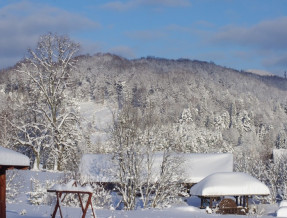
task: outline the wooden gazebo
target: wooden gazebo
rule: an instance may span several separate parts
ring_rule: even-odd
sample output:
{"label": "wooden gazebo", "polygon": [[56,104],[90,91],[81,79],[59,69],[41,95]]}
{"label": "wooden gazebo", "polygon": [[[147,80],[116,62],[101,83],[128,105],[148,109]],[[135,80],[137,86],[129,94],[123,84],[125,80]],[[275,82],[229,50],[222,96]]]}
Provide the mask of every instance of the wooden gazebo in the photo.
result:
{"label": "wooden gazebo", "polygon": [[[256,196],[265,196],[271,194],[267,186],[255,178],[245,173],[237,172],[226,172],[224,173],[215,173],[205,178],[190,189],[190,195],[198,196],[201,200],[201,208],[205,208],[205,206],[208,206],[212,209],[215,201],[220,201],[218,211],[220,213],[237,213],[241,214],[247,212],[248,212],[248,201],[249,197]],[[234,198],[233,201],[230,197]],[[208,203],[208,205],[203,204]]]}
{"label": "wooden gazebo", "polygon": [[13,169],[28,169],[30,165],[30,161],[28,157],[22,154],[6,148],[0,146],[0,217],[2,218],[6,218],[6,170]]}

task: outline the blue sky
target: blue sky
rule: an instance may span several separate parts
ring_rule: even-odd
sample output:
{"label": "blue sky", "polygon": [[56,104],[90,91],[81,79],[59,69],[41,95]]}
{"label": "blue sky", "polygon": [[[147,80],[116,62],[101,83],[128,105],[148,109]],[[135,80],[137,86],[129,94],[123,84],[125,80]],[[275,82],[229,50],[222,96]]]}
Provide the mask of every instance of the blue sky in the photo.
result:
{"label": "blue sky", "polygon": [[56,32],[60,34],[67,34],[75,41],[82,45],[81,53],[94,54],[100,52],[111,52],[130,59],[151,56],[173,59],[185,58],[216,62],[214,63],[240,70],[253,69],[264,70],[282,76],[287,67],[287,0],[281,0],[150,0],[120,0],[116,1],[74,0],[0,0],[0,68],[11,66],[24,57],[28,48],[35,46],[39,36],[48,32]]}

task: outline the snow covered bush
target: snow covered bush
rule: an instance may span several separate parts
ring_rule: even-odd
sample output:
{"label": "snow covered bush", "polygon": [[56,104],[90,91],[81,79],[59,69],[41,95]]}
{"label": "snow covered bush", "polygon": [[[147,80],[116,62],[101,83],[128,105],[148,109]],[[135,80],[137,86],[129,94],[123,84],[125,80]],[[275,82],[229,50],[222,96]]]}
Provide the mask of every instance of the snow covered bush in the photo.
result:
{"label": "snow covered bush", "polygon": [[32,191],[28,192],[29,198],[29,202],[32,204],[37,205],[46,204],[50,205],[51,204],[53,200],[51,195],[47,193],[47,189],[53,184],[57,181],[46,180],[43,185],[43,183],[41,183],[41,181],[36,179],[32,177],[30,180],[31,182],[31,190]]}
{"label": "snow covered bush", "polygon": [[[112,195],[110,190],[105,189],[103,185],[99,184],[91,183],[92,184],[88,184],[92,187],[93,191],[92,203],[93,207],[102,208],[110,208],[110,207],[112,204]],[[85,195],[84,201],[88,200],[87,199],[87,195]]]}
{"label": "snow covered bush", "polygon": [[104,187],[102,185],[92,184],[91,185],[93,189],[93,206],[105,208],[110,207],[110,206],[112,203],[112,199],[111,192],[108,190],[104,189]]}
{"label": "snow covered bush", "polygon": [[[140,187],[141,198],[143,201],[143,205],[146,209],[146,207],[165,207],[172,204],[178,200],[180,195],[184,197],[184,189],[178,177],[181,173],[180,164],[185,160],[181,160],[176,157],[171,155],[171,152],[164,152],[162,161],[160,164],[160,173],[159,178],[155,181],[151,181],[154,179],[147,176],[145,180],[144,178],[145,184]],[[154,167],[156,166],[151,166]]]}
{"label": "snow covered bush", "polygon": [[7,172],[6,183],[6,198],[8,203],[14,203],[17,198],[20,192],[20,191],[23,187],[22,179],[20,175],[17,170],[10,170]]}
{"label": "snow covered bush", "polygon": [[272,160],[267,159],[263,160],[261,155],[257,152],[251,150],[245,149],[247,150],[240,151],[236,153],[235,164],[235,171],[245,172],[257,178],[262,182],[268,186],[270,191],[270,195],[266,197],[255,197],[258,199],[270,203],[276,203],[279,201],[287,199],[287,165],[285,160],[283,160],[276,162]]}

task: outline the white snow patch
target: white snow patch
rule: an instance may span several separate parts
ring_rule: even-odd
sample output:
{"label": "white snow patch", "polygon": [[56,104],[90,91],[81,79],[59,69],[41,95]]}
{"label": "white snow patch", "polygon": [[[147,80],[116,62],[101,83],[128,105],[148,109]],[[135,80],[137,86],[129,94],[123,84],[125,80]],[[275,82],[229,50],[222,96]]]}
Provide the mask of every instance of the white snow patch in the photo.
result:
{"label": "white snow patch", "polygon": [[280,208],[283,207],[287,207],[287,200],[284,200],[280,202],[279,206]]}
{"label": "white snow patch", "polygon": [[230,173],[216,173],[209,176],[204,179],[190,189],[190,194],[197,196],[234,196],[255,195],[269,195],[270,192],[267,186],[255,178],[245,173],[237,172],[232,172]]}
{"label": "white snow patch", "polygon": [[13,166],[28,166],[30,165],[30,161],[28,157],[18,152],[0,146],[0,165]]}
{"label": "white snow patch", "polygon": [[249,69],[244,71],[255,74],[262,76],[274,76],[274,74],[267,71],[255,69]]}
{"label": "white snow patch", "polygon": [[286,218],[287,216],[287,207],[282,207],[278,209],[276,215],[277,213],[277,217],[285,217]]}

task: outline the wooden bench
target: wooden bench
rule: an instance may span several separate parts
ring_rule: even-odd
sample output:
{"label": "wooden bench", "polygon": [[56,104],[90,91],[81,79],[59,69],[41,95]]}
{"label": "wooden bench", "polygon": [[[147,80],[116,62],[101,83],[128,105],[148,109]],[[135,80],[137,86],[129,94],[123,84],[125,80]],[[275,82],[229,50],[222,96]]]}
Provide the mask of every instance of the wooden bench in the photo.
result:
{"label": "wooden bench", "polygon": [[216,213],[225,214],[231,214],[246,215],[246,214],[248,211],[248,209],[244,207],[238,206],[237,205],[235,201],[231,199],[227,198],[224,198],[219,204],[219,208]]}

